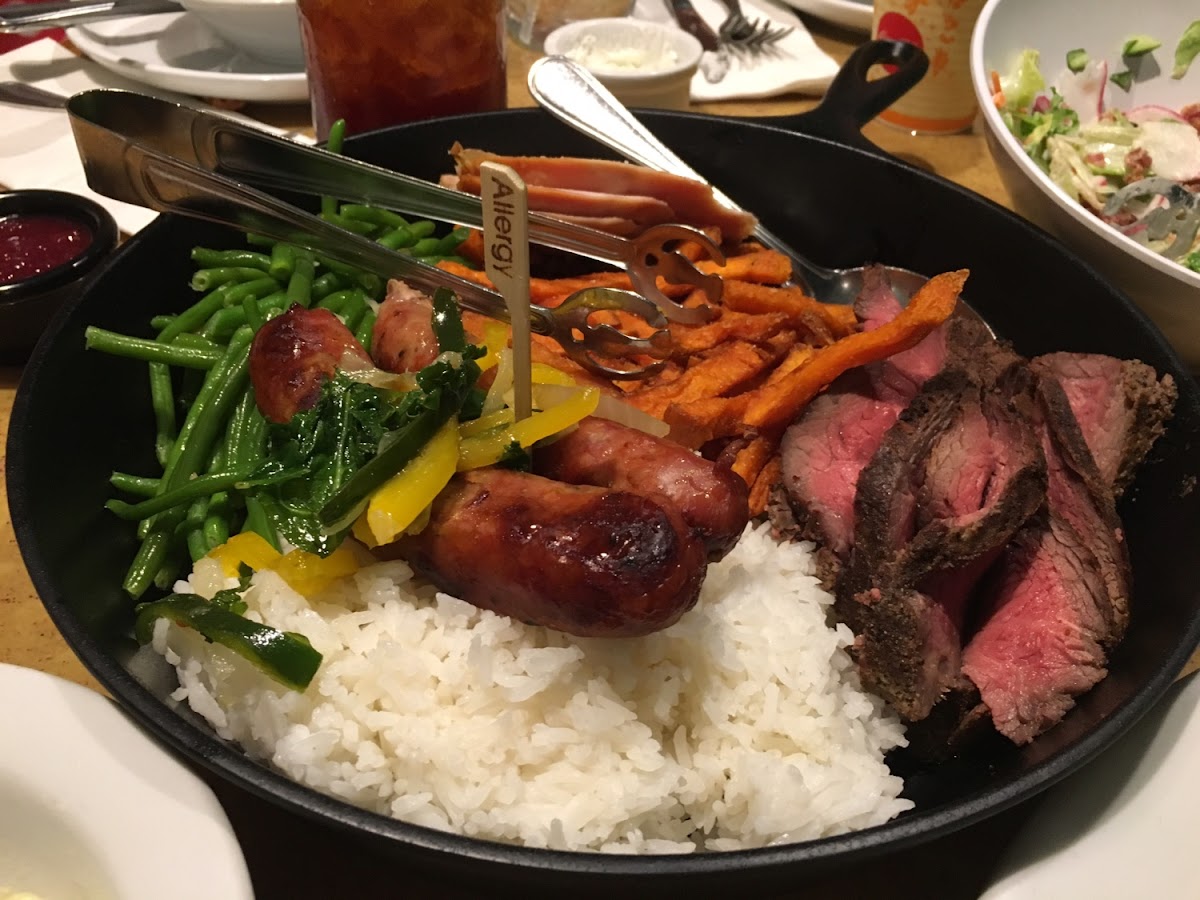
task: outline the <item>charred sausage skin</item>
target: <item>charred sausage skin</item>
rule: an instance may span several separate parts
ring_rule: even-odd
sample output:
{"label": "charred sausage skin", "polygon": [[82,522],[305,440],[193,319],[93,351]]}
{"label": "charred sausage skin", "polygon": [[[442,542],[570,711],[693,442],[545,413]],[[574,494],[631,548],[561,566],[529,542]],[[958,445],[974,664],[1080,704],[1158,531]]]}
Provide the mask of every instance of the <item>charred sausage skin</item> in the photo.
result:
{"label": "charred sausage skin", "polygon": [[417,371],[432,363],[438,357],[439,349],[432,323],[433,307],[430,297],[399,280],[391,280],[388,285],[387,294],[378,311],[371,338],[372,354],[378,368],[397,373]]}
{"label": "charred sausage skin", "polygon": [[710,562],[723,558],[737,542],[749,519],[748,487],[741,477],[727,468],[695,454],[683,446],[612,421],[589,416],[571,432],[534,452],[534,471],[557,481],[611,488],[640,494],[674,507],[705,546]]}
{"label": "charred sausage skin", "polygon": [[370,366],[370,356],[337,316],[325,309],[294,307],[265,323],[255,335],[249,354],[249,372],[259,410],[271,422],[286,423],[298,412],[312,408],[318,402],[322,385],[334,376],[347,353]]}
{"label": "charred sausage skin", "polygon": [[695,604],[706,571],[704,546],[694,538],[677,512],[638,494],[594,487],[568,485],[534,475],[502,469],[480,469],[456,475],[433,503],[429,522],[419,534],[405,537],[384,549],[388,556],[401,556],[444,591],[479,607],[582,637],[629,637],[647,634],[669,626]]}

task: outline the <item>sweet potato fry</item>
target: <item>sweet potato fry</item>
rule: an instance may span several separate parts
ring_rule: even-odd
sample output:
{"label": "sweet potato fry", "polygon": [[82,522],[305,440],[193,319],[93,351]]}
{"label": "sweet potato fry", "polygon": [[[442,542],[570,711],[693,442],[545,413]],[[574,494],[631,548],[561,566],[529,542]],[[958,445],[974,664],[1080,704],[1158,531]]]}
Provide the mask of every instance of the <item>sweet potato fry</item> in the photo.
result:
{"label": "sweet potato fry", "polygon": [[629,402],[650,414],[661,417],[669,406],[676,404],[690,404],[730,392],[759,375],[772,363],[774,354],[747,342],[735,341],[723,344],[691,364],[679,377],[668,383],[633,391],[626,395]]}
{"label": "sweet potato fry", "polygon": [[789,317],[780,313],[770,313],[762,315],[752,315],[724,309],[716,320],[702,325],[671,325],[671,331],[674,343],[674,352],[678,355],[690,355],[710,350],[722,343],[733,340],[754,343],[761,343],[776,334],[789,324]]}
{"label": "sweet potato fry", "polygon": [[761,435],[754,438],[738,452],[731,469],[741,477],[750,487],[754,484],[760,472],[775,451],[775,441],[765,436]]}
{"label": "sweet potato fry", "polygon": [[773,250],[761,250],[728,258],[725,266],[718,266],[715,262],[708,260],[701,260],[696,263],[697,269],[705,273],[714,272],[727,280],[776,285],[782,284],[791,278],[791,262],[785,255]]}
{"label": "sweet potato fry", "polygon": [[749,497],[750,516],[755,517],[765,513],[773,487],[780,482],[782,475],[781,458],[776,451],[759,472],[751,486]]}
{"label": "sweet potato fry", "polygon": [[707,400],[689,403],[678,401],[670,403],[662,415],[672,428],[670,437],[694,449],[715,438],[743,433],[752,429],[765,433],[780,432],[814,396],[845,371],[889,356],[912,347],[951,315],[968,273],[962,270],[936,276],[924,285],[895,319],[871,331],[855,333],[815,352],[807,362],[794,368],[785,375],[745,393],[731,397],[710,396]]}
{"label": "sweet potato fry", "polygon": [[795,287],[773,287],[732,280],[726,282],[722,303],[728,309],[746,313],[759,314],[776,312],[788,315],[797,325],[815,331],[823,326],[829,337],[835,339],[849,335],[856,330],[857,322],[853,308],[847,305],[823,304],[808,296],[800,289]]}

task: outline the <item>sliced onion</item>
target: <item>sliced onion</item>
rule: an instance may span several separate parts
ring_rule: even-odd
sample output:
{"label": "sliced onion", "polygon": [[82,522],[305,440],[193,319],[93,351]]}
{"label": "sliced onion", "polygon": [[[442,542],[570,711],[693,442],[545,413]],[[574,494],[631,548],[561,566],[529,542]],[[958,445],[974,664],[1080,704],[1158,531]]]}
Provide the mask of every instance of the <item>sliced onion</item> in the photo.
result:
{"label": "sliced onion", "polygon": [[1126,111],[1125,116],[1131,123],[1140,125],[1145,122],[1171,120],[1187,124],[1187,120],[1176,111],[1164,106],[1153,104],[1146,104]]}

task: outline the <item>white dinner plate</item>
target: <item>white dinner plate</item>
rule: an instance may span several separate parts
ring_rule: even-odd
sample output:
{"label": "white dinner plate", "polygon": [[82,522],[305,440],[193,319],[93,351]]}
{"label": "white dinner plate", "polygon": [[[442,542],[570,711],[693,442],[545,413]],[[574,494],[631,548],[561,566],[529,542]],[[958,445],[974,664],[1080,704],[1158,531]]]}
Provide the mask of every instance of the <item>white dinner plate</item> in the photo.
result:
{"label": "white dinner plate", "polygon": [[25,891],[56,900],[254,900],[250,879],[235,834],[216,796],[195,773],[138,729],[112,701],[89,689],[36,670],[0,663],[0,860],[0,890]]}
{"label": "white dinner plate", "polygon": [[872,24],[873,4],[870,0],[783,0],[791,7],[825,21],[855,30],[869,32]]}
{"label": "white dinner plate", "polygon": [[68,29],[67,36],[81,52],[105,68],[146,85],[199,97],[258,102],[304,102],[309,98],[305,71],[289,71],[284,67],[250,57],[225,43],[199,19],[188,13],[169,13],[156,15],[113,19]]}
{"label": "white dinner plate", "polygon": [[980,900],[1041,900],[1045,898],[1087,898],[1091,900],[1127,900],[1132,897],[1159,900],[1193,900],[1200,895],[1200,868],[1196,863],[1195,820],[1200,788],[1200,675],[1179,684],[1126,735],[1086,767],[1036,800],[1038,807],[1001,858],[996,879]]}

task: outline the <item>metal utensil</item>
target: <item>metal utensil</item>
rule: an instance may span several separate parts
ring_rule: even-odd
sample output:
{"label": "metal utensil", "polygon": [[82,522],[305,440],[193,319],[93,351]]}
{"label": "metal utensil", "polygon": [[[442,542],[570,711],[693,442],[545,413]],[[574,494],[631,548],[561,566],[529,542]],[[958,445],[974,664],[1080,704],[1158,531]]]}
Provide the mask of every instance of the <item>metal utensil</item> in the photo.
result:
{"label": "metal utensil", "polygon": [[721,0],[728,13],[727,17],[717,29],[718,37],[723,44],[735,50],[742,50],[752,53],[761,51],[792,33],[792,27],[774,25],[769,19],[749,19],[742,11],[740,0]]}
{"label": "metal utensil", "polygon": [[118,17],[148,15],[183,11],[179,4],[170,0],[98,0],[95,2],[19,3],[0,7],[0,33],[17,33],[54,27],[67,27],[98,20]]}
{"label": "metal utensil", "polygon": [[[68,113],[90,188],[109,197],[153,209],[206,220],[303,246],[340,262],[391,277],[402,278],[427,289],[445,287],[455,292],[462,307],[502,321],[509,321],[504,299],[498,294],[343,229],[275,197],[186,160],[194,154],[190,131],[161,135],[156,142],[144,142],[123,128],[124,122],[97,119],[94,92],[84,92],[68,100]],[[661,359],[668,354],[671,341],[666,318],[655,304],[632,292],[614,289],[594,288],[573,293],[559,308],[531,307],[533,332],[554,338],[575,361],[606,378],[623,379],[641,378],[661,368],[662,363],[642,364],[646,357]],[[592,313],[617,309],[642,318],[656,330],[647,338],[637,338],[591,320]],[[171,151],[183,147],[182,159]],[[217,139],[222,132],[218,128],[210,135]],[[630,364],[619,366],[613,364],[617,359]]]}
{"label": "metal utensil", "polygon": [[[473,227],[483,226],[481,198],[283,139],[225,116],[142,94],[95,89],[75,95],[69,106],[73,114],[121,133],[150,147],[162,147],[187,163],[242,180],[261,188],[338,196],[342,200],[369,203],[416,215]],[[699,288],[714,302],[719,301],[723,286],[719,276],[699,272],[693,263],[671,248],[678,241],[697,241],[719,265],[726,260],[719,247],[699,229],[677,224],[654,225],[634,239],[627,239],[534,212],[529,219],[530,241],[625,267],[635,290],[658,306],[669,320],[691,325],[711,320],[712,311],[705,307],[684,307],[665,295],[656,283],[658,279]]]}
{"label": "metal utensil", "polygon": [[67,97],[29,84],[15,81],[0,82],[0,101],[17,105],[53,109],[65,109]]}
{"label": "metal utensil", "polygon": [[[528,78],[529,91],[541,106],[567,124],[633,161],[653,169],[703,181],[701,176],[661,142],[624,107],[606,88],[583,68],[563,57],[544,57],[531,66]],[[760,224],[753,234],[761,243],[788,256],[793,262],[793,278],[815,298],[826,303],[852,304],[862,290],[865,266],[840,269],[825,268],[804,257]],[[925,276],[898,267],[886,266],[886,271],[898,296],[905,299],[928,280]],[[714,187],[713,193],[718,202],[732,209],[740,209],[736,203]]]}
{"label": "metal utensil", "polygon": [[718,83],[726,76],[731,64],[727,47],[723,46],[719,36],[704,20],[689,0],[665,0],[666,7],[680,28],[697,39],[705,52],[701,56],[699,67],[702,74],[709,83]]}

